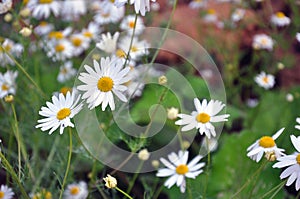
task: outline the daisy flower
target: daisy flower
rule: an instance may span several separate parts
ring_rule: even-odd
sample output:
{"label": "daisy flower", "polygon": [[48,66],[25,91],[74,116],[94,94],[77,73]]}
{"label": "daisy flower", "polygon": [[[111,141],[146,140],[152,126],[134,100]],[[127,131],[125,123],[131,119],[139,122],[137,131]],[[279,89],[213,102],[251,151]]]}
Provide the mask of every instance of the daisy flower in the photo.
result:
{"label": "daisy flower", "polygon": [[86,2],[85,0],[66,0],[62,2],[61,1],[62,6],[61,13],[62,19],[66,21],[75,21],[79,19],[81,15],[85,15],[87,13]]}
{"label": "daisy flower", "polygon": [[99,9],[94,17],[94,21],[100,25],[102,25],[112,23],[116,23],[124,17],[125,12],[125,8],[123,7],[117,8],[119,7],[113,6],[115,5],[108,0],[100,3],[100,9]]}
{"label": "daisy flower", "polygon": [[7,71],[6,73],[2,74],[0,74],[0,97],[1,99],[10,94],[15,95],[16,93],[16,84],[15,82],[18,75],[18,73],[16,70],[15,72],[11,71]]}
{"label": "daisy flower", "polygon": [[65,39],[63,39],[56,42],[52,42],[48,43],[47,50],[48,51],[47,54],[48,57],[52,58],[53,61],[64,61],[68,58],[70,58],[74,56],[74,48],[72,44],[69,40]]}
{"label": "daisy flower", "polygon": [[[20,57],[23,51],[23,47],[22,45],[11,40],[6,38],[1,45],[5,50],[13,56],[17,58]],[[6,64],[15,65],[14,61],[0,48],[0,61],[2,66],[5,66]]]}
{"label": "daisy flower", "polygon": [[27,4],[28,8],[32,11],[32,16],[38,19],[44,18],[48,18],[49,17],[51,12],[57,17],[59,14],[59,13],[61,6],[60,2],[59,2],[55,0],[29,0],[31,1]]}
{"label": "daisy flower", "polygon": [[48,34],[48,39],[49,37],[50,41],[55,41],[62,40],[67,38],[67,36],[69,36],[72,31],[72,28],[70,27],[65,28],[64,30],[58,31],[53,31]]}
{"label": "daisy flower", "polygon": [[297,120],[295,121],[299,124],[295,125],[296,130],[297,129],[300,130],[300,117],[299,117],[295,119]]}
{"label": "daisy flower", "polygon": [[73,124],[70,119],[74,117],[81,109],[83,104],[79,102],[81,96],[76,96],[76,92],[69,93],[71,92],[68,92],[65,97],[61,92],[58,97],[54,96],[52,96],[52,102],[46,102],[47,107],[42,107],[40,111],[39,110],[39,115],[46,117],[37,121],[40,124],[36,125],[36,128],[41,128],[42,131],[46,131],[50,129],[49,134],[52,134],[59,126],[60,128],[60,134],[62,134],[64,129],[65,128],[69,126],[74,128],[74,124]]}
{"label": "daisy flower", "polygon": [[84,67],[87,72],[80,73],[79,80],[85,84],[83,85],[78,85],[77,89],[84,92],[82,98],[86,100],[90,109],[94,108],[101,104],[102,104],[102,111],[104,111],[109,104],[111,110],[115,110],[115,106],[113,94],[115,94],[121,101],[126,102],[127,100],[125,96],[122,92],[126,91],[127,87],[123,84],[129,81],[131,79],[127,75],[131,68],[127,67],[123,68],[123,61],[115,57],[101,58],[100,63],[94,60],[94,68],[84,64]]}
{"label": "daisy flower", "polygon": [[9,11],[12,7],[12,0],[2,0],[2,2],[0,4],[0,14],[3,14]]}
{"label": "daisy flower", "polygon": [[61,64],[60,68],[59,73],[57,77],[58,82],[62,82],[61,83],[65,82],[69,80],[76,75],[77,71],[77,70],[73,68],[73,63],[70,61],[65,62],[62,66]]}
{"label": "daisy flower", "polygon": [[212,134],[213,137],[216,136],[215,128],[212,124],[212,123],[219,122],[228,121],[229,114],[217,115],[225,106],[226,105],[217,100],[210,100],[208,104],[206,99],[205,99],[200,103],[199,99],[195,98],[194,103],[196,110],[191,113],[191,115],[183,114],[178,114],[178,118],[182,118],[174,123],[177,125],[181,125],[185,127],[182,128],[182,131],[188,131],[194,128],[199,129],[199,132],[202,136],[203,132],[210,140]]}
{"label": "daisy flower", "polygon": [[234,22],[239,22],[242,18],[243,20],[243,18],[245,14],[245,10],[243,9],[237,9],[232,13],[231,18],[231,20]]}
{"label": "daisy flower", "polygon": [[261,87],[265,88],[266,90],[274,87],[275,81],[275,79],[273,75],[269,74],[266,74],[263,70],[261,73],[257,75],[254,79],[257,84]]}
{"label": "daisy flower", "polygon": [[117,41],[119,37],[119,32],[117,32],[112,36],[110,32],[101,35],[102,38],[99,43],[96,44],[96,47],[102,50],[107,53],[112,53],[116,52],[117,45]]}
{"label": "daisy flower", "polygon": [[54,25],[49,23],[45,21],[41,21],[38,26],[37,25],[34,29],[34,31],[36,34],[41,36],[49,34],[54,28]]}
{"label": "daisy flower", "polygon": [[270,22],[276,26],[281,27],[289,25],[291,21],[289,17],[288,17],[282,12],[278,12],[272,15],[270,20],[272,21]]}
{"label": "daisy flower", "polygon": [[204,21],[208,23],[213,23],[217,22],[217,18],[216,11],[213,9],[208,9],[206,15],[204,17]]}
{"label": "daisy flower", "polygon": [[135,26],[135,35],[140,35],[143,31],[145,28],[142,18],[138,16],[137,19],[136,23],[135,20],[135,15],[127,15],[122,21],[120,25],[120,29],[128,32],[126,33],[131,36],[133,34],[133,30]]}
{"label": "daisy flower", "polygon": [[[118,44],[118,50],[116,51],[116,55],[121,58],[126,58],[128,52],[129,50],[129,57],[134,60],[136,60],[140,58],[141,56],[146,55],[149,53],[148,50],[150,47],[149,43],[144,40],[139,41],[138,38],[134,37],[133,40],[131,37],[127,36],[127,37],[122,38]],[[132,39],[132,44],[131,42]]]}
{"label": "daisy flower", "polygon": [[160,161],[168,168],[163,168],[159,169],[157,174],[156,175],[156,176],[161,177],[165,177],[170,176],[164,184],[166,187],[170,188],[176,183],[177,186],[180,187],[180,191],[184,194],[186,187],[186,182],[185,178],[191,178],[195,179],[198,175],[202,173],[203,171],[201,168],[205,166],[205,163],[199,163],[200,159],[201,161],[202,156],[198,155],[192,160],[188,163],[187,164],[189,152],[187,151],[183,151],[179,150],[178,155],[177,154],[173,152],[170,154],[168,156],[169,161],[163,158],[160,158]]}
{"label": "daisy flower", "polygon": [[207,0],[192,0],[189,4],[188,6],[192,9],[197,9],[205,7],[207,4]]}
{"label": "daisy flower", "polygon": [[66,190],[64,192],[64,199],[86,199],[88,195],[88,191],[87,184],[84,182],[82,181],[78,183],[73,183],[68,185]]}
{"label": "daisy flower", "polygon": [[90,22],[87,28],[84,28],[81,32],[82,35],[86,38],[90,40],[92,39],[96,40],[98,36],[102,30],[99,25],[94,22]]}
{"label": "daisy flower", "polygon": [[3,199],[12,199],[14,195],[14,191],[13,193],[12,189],[5,185],[1,185],[0,192],[0,198]]}
{"label": "daisy flower", "polygon": [[269,50],[269,51],[273,50],[274,41],[273,40],[271,37],[265,34],[258,34],[253,37],[252,47],[256,50],[265,49],[265,50]]}
{"label": "daisy flower", "polygon": [[281,128],[280,130],[275,133],[272,137],[268,136],[264,136],[262,137],[258,140],[256,140],[254,144],[253,144],[247,148],[247,156],[249,157],[257,162],[259,162],[264,154],[265,153],[271,153],[275,155],[276,159],[277,159],[283,155],[285,154],[283,153],[284,149],[278,148],[275,142],[276,139],[281,135],[285,128]]}
{"label": "daisy flower", "polygon": [[86,38],[85,36],[80,33],[75,33],[77,34],[73,34],[70,36],[70,40],[72,44],[73,48],[72,52],[73,56],[78,56],[83,53],[83,52],[89,48],[90,44],[90,39]]}
{"label": "daisy flower", "polygon": [[[145,16],[145,13],[150,11],[150,0],[130,0],[130,3],[131,5],[134,4],[134,8],[137,15],[139,13],[143,16]],[[128,2],[127,0],[115,0],[115,5],[118,7],[124,6],[124,4]],[[152,0],[152,2],[154,2],[157,0]]]}
{"label": "daisy flower", "polygon": [[297,151],[293,154],[292,155],[288,155],[278,158],[278,162],[273,165],[273,168],[279,168],[288,167],[281,173],[280,178],[281,179],[283,179],[289,177],[287,181],[286,186],[290,186],[293,182],[296,182],[295,185],[297,192],[300,188],[300,136],[296,137],[293,135],[290,136],[293,145]]}

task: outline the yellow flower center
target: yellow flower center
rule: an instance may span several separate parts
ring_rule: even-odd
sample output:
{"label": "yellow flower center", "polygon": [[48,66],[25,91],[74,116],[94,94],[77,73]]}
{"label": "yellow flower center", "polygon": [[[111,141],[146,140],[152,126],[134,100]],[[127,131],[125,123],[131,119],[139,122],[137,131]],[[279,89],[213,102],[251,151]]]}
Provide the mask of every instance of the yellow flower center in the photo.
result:
{"label": "yellow flower center", "polygon": [[63,44],[59,44],[55,46],[55,51],[57,52],[61,52],[65,50],[65,46]]}
{"label": "yellow flower center", "polygon": [[197,115],[196,118],[197,121],[202,123],[206,123],[210,121],[210,116],[208,114],[204,113],[201,113]]}
{"label": "yellow flower center", "polygon": [[207,14],[213,15],[217,12],[213,9],[208,9],[207,12]]}
{"label": "yellow flower center", "polygon": [[48,36],[50,37],[48,38],[52,38],[50,39],[54,38],[58,40],[61,39],[65,38],[64,37],[63,33],[59,31],[52,31],[54,32],[50,32]]}
{"label": "yellow flower center", "polygon": [[102,13],[102,15],[101,13],[102,17],[107,18],[110,16],[110,13]]}
{"label": "yellow flower center", "polygon": [[23,4],[26,5],[28,4],[29,0],[23,0]]}
{"label": "yellow flower center", "polygon": [[119,49],[116,51],[116,55],[120,58],[125,58],[126,57],[126,53],[121,49]]}
{"label": "yellow flower center", "polygon": [[53,2],[53,0],[39,0],[39,3],[42,4],[49,4]]}
{"label": "yellow flower center", "polygon": [[90,38],[94,37],[93,36],[93,34],[91,32],[87,31],[83,33],[84,36]]}
{"label": "yellow flower center", "polygon": [[134,28],[135,24],[135,22],[134,21],[130,21],[128,24],[128,25],[130,28]]}
{"label": "yellow flower center", "polygon": [[131,49],[132,52],[137,52],[138,50],[139,49],[135,46],[132,46]]}
{"label": "yellow flower center", "polygon": [[71,114],[71,110],[68,108],[62,108],[62,109],[58,111],[57,116],[56,116],[58,120],[62,120],[69,116]]}
{"label": "yellow flower center", "polygon": [[284,18],[285,16],[286,15],[282,12],[277,12],[276,15],[278,18]]}
{"label": "yellow flower center", "polygon": [[115,0],[110,0],[111,3],[115,3]]}
{"label": "yellow flower center", "polygon": [[112,90],[114,84],[113,80],[109,77],[101,77],[98,81],[97,86],[99,90],[103,92],[107,92]]}
{"label": "yellow flower center", "polygon": [[199,3],[203,1],[201,0],[194,0],[194,2],[195,2]]}
{"label": "yellow flower center", "polygon": [[[12,50],[12,45],[8,44],[2,47],[6,50],[4,51],[10,52],[11,48]],[[2,51],[1,50],[1,52],[2,52]]]}
{"label": "yellow flower center", "polygon": [[297,163],[300,165],[300,153],[299,153],[296,158]]}
{"label": "yellow flower center", "polygon": [[189,170],[190,169],[186,166],[188,165],[182,164],[176,167],[176,173],[180,175],[182,175],[186,174]]}
{"label": "yellow flower center", "polygon": [[77,37],[73,37],[75,38],[72,38],[72,42],[74,46],[78,47],[81,46],[82,42],[83,41],[79,38]]}
{"label": "yellow flower center", "polygon": [[71,195],[76,195],[80,192],[80,188],[76,186],[75,186],[71,188],[70,191]]}
{"label": "yellow flower center", "polygon": [[41,26],[45,26],[49,24],[45,21],[42,21],[38,24]]}
{"label": "yellow flower center", "polygon": [[9,87],[5,84],[4,83],[1,87],[2,90],[5,91],[9,90]]}
{"label": "yellow flower center", "polygon": [[0,191],[0,197],[1,199],[4,198],[5,194],[3,191]]}
{"label": "yellow flower center", "polygon": [[263,38],[261,41],[262,46],[263,45],[267,45],[268,42],[266,38]]}
{"label": "yellow flower center", "polygon": [[259,145],[262,147],[266,148],[270,148],[275,146],[275,142],[273,138],[268,136],[263,136],[259,141]]}
{"label": "yellow flower center", "polygon": [[267,84],[269,82],[268,77],[264,77],[263,76],[262,81]]}
{"label": "yellow flower center", "polygon": [[71,92],[72,90],[72,88],[67,87],[63,87],[59,90],[61,91],[59,92],[66,96],[67,92]]}

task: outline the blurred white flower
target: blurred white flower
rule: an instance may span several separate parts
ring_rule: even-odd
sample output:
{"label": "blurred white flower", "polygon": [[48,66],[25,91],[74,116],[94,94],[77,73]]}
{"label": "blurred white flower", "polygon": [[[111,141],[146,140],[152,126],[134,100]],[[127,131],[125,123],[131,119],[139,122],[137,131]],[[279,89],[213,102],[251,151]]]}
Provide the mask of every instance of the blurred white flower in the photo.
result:
{"label": "blurred white flower", "polygon": [[99,43],[96,44],[96,47],[102,50],[107,53],[112,53],[116,52],[117,45],[117,41],[119,37],[119,32],[114,33],[113,37],[109,31],[108,33],[104,34],[101,35],[102,38]]}
{"label": "blurred white flower", "polygon": [[209,23],[213,23],[217,22],[218,18],[216,14],[216,11],[213,9],[208,9],[206,12],[206,14],[203,19],[205,22]]}
{"label": "blurred white flower", "polygon": [[61,2],[54,0],[30,0],[28,4],[27,3],[28,8],[32,11],[32,16],[38,19],[47,18],[50,16],[51,12],[57,17],[59,14],[61,7]]}
{"label": "blurred white flower", "polygon": [[266,90],[274,87],[275,83],[275,77],[273,75],[269,74],[266,74],[263,70],[261,73],[257,75],[254,79],[257,84],[261,87],[265,88]]}
{"label": "blurred white flower", "polygon": [[[122,38],[118,43],[118,44],[119,49],[123,50],[121,52],[125,53],[125,57],[124,57],[125,59],[128,52],[129,50],[129,58],[134,60],[138,60],[141,56],[146,55],[149,53],[148,50],[150,47],[149,43],[144,40],[138,40],[138,38],[134,37],[133,39],[129,36]],[[117,53],[118,53],[118,49],[117,51]],[[118,54],[117,54],[117,55],[119,58]],[[132,44],[131,42],[132,41]]]}
{"label": "blurred white flower", "polygon": [[6,185],[1,185],[0,192],[0,198],[3,199],[13,199],[14,193],[11,188],[10,188]]}
{"label": "blurred white flower", "polygon": [[15,62],[8,56],[5,51],[9,53],[16,58],[20,57],[24,49],[22,45],[18,43],[16,43],[9,39],[5,38],[5,39],[1,45],[4,50],[5,50],[4,52],[0,47],[0,62],[2,67],[5,67],[6,64],[15,65]]}
{"label": "blurred white flower", "polygon": [[120,25],[120,29],[126,31],[129,36],[131,36],[133,33],[134,27],[135,29],[135,36],[141,34],[145,28],[142,18],[138,16],[136,22],[135,21],[135,15],[127,15],[122,21]]}
{"label": "blurred white flower", "polygon": [[54,28],[54,25],[45,21],[41,21],[38,26],[37,25],[34,29],[34,31],[36,34],[41,36],[49,34]]}
{"label": "blurred white flower", "polygon": [[65,82],[69,80],[76,75],[77,71],[77,70],[73,68],[73,64],[72,61],[68,61],[66,62],[62,65],[60,67],[59,73],[57,77],[58,82],[62,82],[61,83]]}
{"label": "blurred white flower", "polygon": [[292,102],[294,100],[294,96],[290,93],[287,93],[286,98],[286,99],[288,102]]}
{"label": "blurred white flower", "polygon": [[[150,4],[150,0],[129,0],[131,1],[129,1],[131,5],[134,4],[134,8],[137,15],[139,13],[143,16],[145,16],[145,13],[150,11]],[[115,0],[115,5],[118,7],[124,6],[124,4],[128,2],[127,0]],[[151,0],[152,2],[154,2],[157,0]]]}
{"label": "blurred white flower", "polygon": [[272,21],[270,22],[276,26],[281,27],[289,25],[291,21],[292,20],[288,17],[282,12],[278,12],[272,15],[270,20]]}
{"label": "blurred white flower", "polygon": [[234,22],[239,22],[242,18],[243,20],[243,18],[245,14],[245,10],[243,9],[237,9],[232,13],[231,18],[231,20]]}
{"label": "blurred white flower", "polygon": [[16,79],[18,75],[18,71],[12,72],[14,71],[7,71],[6,73],[2,74],[0,72],[0,97],[1,99],[10,94],[15,95],[16,93]]}
{"label": "blurred white flower", "polygon": [[72,56],[78,56],[83,53],[83,52],[89,48],[90,44],[90,39],[86,38],[83,34],[79,33],[75,33],[70,36],[70,40],[72,44],[73,47],[72,52]]}
{"label": "blurred white flower", "polygon": [[79,183],[75,183],[69,184],[64,192],[64,199],[86,199],[88,195],[88,188],[86,182],[80,181]]}
{"label": "blurred white flower", "polygon": [[207,0],[192,0],[189,4],[188,6],[192,9],[197,9],[206,7],[207,3]]}
{"label": "blurred white flower", "polygon": [[86,2],[85,0],[64,0],[66,1],[62,1],[61,4],[62,10],[61,8],[60,15],[61,15],[63,20],[68,21],[75,21],[79,19],[80,17],[81,16],[86,14],[87,13]]}
{"label": "blurred white flower", "polygon": [[269,50],[269,51],[273,50],[274,41],[273,40],[271,37],[265,34],[258,34],[253,37],[252,47],[256,50],[265,49],[265,50]]}
{"label": "blurred white flower", "polygon": [[53,61],[65,61],[65,60],[74,56],[74,48],[72,44],[69,40],[65,39],[63,39],[56,42],[49,42],[46,48],[47,50],[47,56],[51,58],[52,58]]}
{"label": "blurred white flower", "polygon": [[2,0],[2,2],[0,2],[0,14],[3,14],[9,11],[12,7],[12,0]]}
{"label": "blurred white flower", "polygon": [[102,2],[101,2],[99,6],[100,6],[100,9],[99,9],[94,17],[94,21],[100,25],[108,24],[111,23],[115,23],[122,19],[124,16],[125,12],[125,8],[123,7],[117,8],[110,0],[106,0]]}

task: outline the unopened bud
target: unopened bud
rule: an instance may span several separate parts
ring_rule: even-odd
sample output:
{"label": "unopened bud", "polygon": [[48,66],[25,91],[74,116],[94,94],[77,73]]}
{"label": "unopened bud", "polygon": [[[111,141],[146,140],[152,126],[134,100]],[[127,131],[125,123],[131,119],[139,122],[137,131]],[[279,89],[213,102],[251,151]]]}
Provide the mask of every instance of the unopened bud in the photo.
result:
{"label": "unopened bud", "polygon": [[167,83],[167,77],[165,76],[160,76],[158,80],[158,83],[162,85]]}
{"label": "unopened bud", "polygon": [[145,149],[141,150],[138,154],[138,158],[141,160],[145,161],[149,159],[150,155],[150,154],[147,149]]}
{"label": "unopened bud", "polygon": [[11,13],[7,13],[4,17],[4,21],[7,22],[11,22],[13,18],[13,15]]}
{"label": "unopened bud", "polygon": [[12,103],[14,100],[14,96],[12,95],[8,95],[4,97],[4,101],[8,103]]}
{"label": "unopened bud", "polygon": [[27,37],[28,37],[32,34],[32,30],[31,29],[27,27],[23,27],[19,32],[22,36]]}
{"label": "unopened bud", "polygon": [[19,13],[21,17],[25,18],[30,16],[31,12],[29,8],[25,7],[27,8],[23,8],[20,12],[21,13]]}
{"label": "unopened bud", "polygon": [[158,160],[153,160],[151,163],[153,167],[157,169],[158,168],[160,164]]}

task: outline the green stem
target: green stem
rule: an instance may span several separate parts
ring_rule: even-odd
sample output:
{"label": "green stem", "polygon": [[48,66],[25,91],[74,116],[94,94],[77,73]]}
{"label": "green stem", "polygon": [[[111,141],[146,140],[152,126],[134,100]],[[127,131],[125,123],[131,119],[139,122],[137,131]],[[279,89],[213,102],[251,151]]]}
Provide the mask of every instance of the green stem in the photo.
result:
{"label": "green stem", "polygon": [[208,185],[209,174],[210,160],[210,156],[209,143],[207,135],[205,138],[206,139],[207,153],[207,162],[206,171],[205,184],[203,193],[203,197],[204,199],[206,198],[206,194]]}
{"label": "green stem", "polygon": [[261,165],[256,171],[250,178],[248,178],[247,182],[234,194],[233,195],[231,198],[233,198],[239,194],[253,179],[253,178],[261,172],[265,166],[268,161],[266,159],[262,165],[261,163]]}
{"label": "green stem", "polygon": [[12,167],[5,157],[0,150],[0,154],[1,162],[6,170],[8,171],[6,172],[9,172],[13,180],[18,184],[18,188],[20,191],[22,195],[25,199],[30,199],[25,190],[16,173],[13,169]]}
{"label": "green stem", "polygon": [[270,190],[262,196],[258,198],[264,199],[262,198],[264,198],[270,194],[274,192],[274,190],[280,189],[284,186],[287,181],[288,180],[286,180],[282,182]]}
{"label": "green stem", "polygon": [[46,172],[49,168],[50,164],[51,164],[54,157],[55,153],[57,149],[57,145],[58,145],[60,138],[59,140],[59,136],[56,136],[56,137],[53,144],[51,148],[51,150],[45,164],[44,165],[43,169],[37,179],[33,187],[32,192],[33,193],[35,193],[36,190],[40,184]]}
{"label": "green stem", "polygon": [[17,141],[18,147],[17,145],[18,151],[18,159],[19,173],[19,177],[20,179],[21,167],[21,154],[23,157],[25,162],[32,180],[35,180],[35,176],[34,175],[33,170],[28,159],[28,155],[24,144],[23,141],[22,135],[20,134],[18,124],[17,116],[14,104],[12,103],[11,102],[11,106],[15,123],[14,122],[15,126],[15,134]]}
{"label": "green stem", "polygon": [[124,64],[124,68],[126,66],[129,59],[131,49],[133,42],[133,41],[135,34],[136,26],[138,15],[137,13],[135,16],[133,31],[132,33],[129,47],[126,57]]}
{"label": "green stem", "polygon": [[16,65],[25,75],[29,80],[37,89],[43,97],[43,98],[47,98],[46,95],[36,83],[27,72],[21,64],[17,61],[16,60],[5,48],[4,49],[2,45],[0,45],[0,49],[6,53],[13,61]]}
{"label": "green stem", "polygon": [[61,199],[64,191],[64,189],[66,182],[70,167],[72,154],[72,131],[70,126],[69,128],[69,149],[68,160],[66,169],[62,185],[61,184],[61,189],[59,199]]}
{"label": "green stem", "polygon": [[130,196],[125,192],[119,188],[117,187],[115,187],[116,190],[120,192],[125,196],[130,199],[134,199]]}
{"label": "green stem", "polygon": [[159,196],[164,187],[163,183],[161,186],[160,184],[160,186],[157,191],[156,190],[154,197],[153,195],[153,199],[157,199]]}
{"label": "green stem", "polygon": [[141,161],[132,179],[130,182],[128,187],[126,191],[128,193],[130,193],[134,185],[137,178],[142,167],[144,163],[144,161]]}

